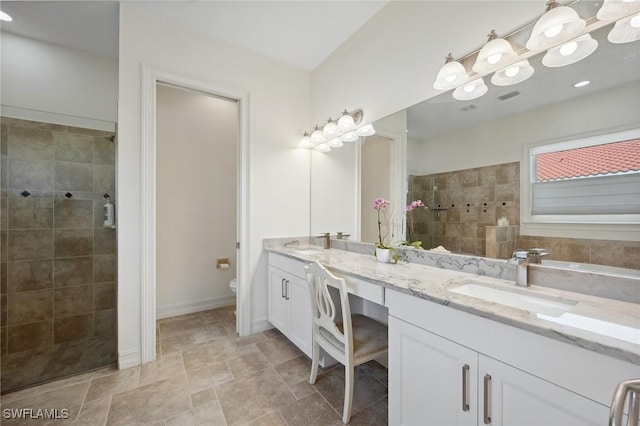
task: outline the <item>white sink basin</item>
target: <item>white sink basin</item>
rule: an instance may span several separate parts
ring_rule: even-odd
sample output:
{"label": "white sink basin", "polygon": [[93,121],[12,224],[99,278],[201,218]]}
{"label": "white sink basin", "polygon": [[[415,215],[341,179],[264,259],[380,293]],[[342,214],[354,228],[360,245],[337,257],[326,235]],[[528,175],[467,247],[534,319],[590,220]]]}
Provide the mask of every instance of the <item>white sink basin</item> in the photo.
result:
{"label": "white sink basin", "polygon": [[493,285],[484,282],[472,280],[469,280],[456,287],[449,289],[453,292],[491,302],[529,311],[535,313],[539,313],[556,317],[561,315],[577,304],[577,301],[562,297],[548,295],[532,294],[526,294],[527,290],[515,288],[511,289]]}
{"label": "white sink basin", "polygon": [[295,250],[296,255],[297,254],[304,255],[310,255],[321,254],[322,252],[321,250],[313,249],[298,249],[300,250]]}

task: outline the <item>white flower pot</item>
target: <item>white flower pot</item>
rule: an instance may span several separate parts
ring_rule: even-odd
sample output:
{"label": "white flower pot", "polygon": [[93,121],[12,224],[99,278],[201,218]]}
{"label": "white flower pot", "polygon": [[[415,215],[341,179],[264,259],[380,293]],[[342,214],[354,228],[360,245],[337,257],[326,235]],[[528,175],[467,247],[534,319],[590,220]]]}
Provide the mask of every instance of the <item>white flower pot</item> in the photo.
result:
{"label": "white flower pot", "polygon": [[376,255],[378,262],[385,263],[391,263],[392,259],[392,250],[390,249],[376,248]]}

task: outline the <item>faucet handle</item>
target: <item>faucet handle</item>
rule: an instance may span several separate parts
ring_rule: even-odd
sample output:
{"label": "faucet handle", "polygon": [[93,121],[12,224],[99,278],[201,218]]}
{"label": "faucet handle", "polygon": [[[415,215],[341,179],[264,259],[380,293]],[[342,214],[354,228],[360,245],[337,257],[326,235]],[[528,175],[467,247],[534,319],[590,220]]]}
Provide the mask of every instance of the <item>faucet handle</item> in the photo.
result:
{"label": "faucet handle", "polygon": [[529,250],[530,255],[531,254],[536,255],[541,257],[549,255],[549,253],[543,248],[533,248]]}
{"label": "faucet handle", "polygon": [[521,249],[517,249],[513,251],[512,256],[513,259],[527,259],[529,254],[529,251]]}

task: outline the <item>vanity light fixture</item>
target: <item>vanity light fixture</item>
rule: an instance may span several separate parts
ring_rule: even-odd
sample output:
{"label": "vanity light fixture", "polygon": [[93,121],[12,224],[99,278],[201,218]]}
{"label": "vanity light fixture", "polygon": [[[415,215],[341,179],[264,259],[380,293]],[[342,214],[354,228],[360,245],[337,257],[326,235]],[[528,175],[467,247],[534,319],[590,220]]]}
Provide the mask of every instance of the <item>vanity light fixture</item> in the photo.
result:
{"label": "vanity light fixture", "polygon": [[612,43],[618,44],[623,43],[627,43],[640,40],[640,13],[624,18],[616,22],[613,28],[608,34],[607,39]]}
{"label": "vanity light fixture", "polygon": [[359,137],[369,136],[375,134],[375,130],[371,124],[361,125],[363,118],[363,111],[359,109],[351,112],[344,110],[340,118],[336,121],[330,118],[321,129],[317,124],[310,135],[305,131],[298,145],[303,148],[310,148],[322,152],[330,152],[332,148],[338,148],[344,146],[344,142],[353,142],[357,141]]}
{"label": "vanity light fixture", "polygon": [[510,43],[506,40],[498,37],[494,29],[488,35],[488,41],[479,51],[476,61],[472,67],[472,70],[477,73],[481,73],[490,72],[501,68],[511,63],[517,58],[517,54],[513,49]]}
{"label": "vanity light fixture", "polygon": [[355,134],[358,136],[363,137],[370,136],[374,134],[375,134],[375,130],[372,124],[367,124],[363,126],[357,129],[356,128]]}
{"label": "vanity light fixture", "polygon": [[530,37],[526,43],[527,50],[542,50],[553,46],[573,38],[581,32],[586,26],[585,20],[581,19],[575,10],[567,6],[562,6],[554,0],[550,0],[547,4],[547,10],[535,24]]}
{"label": "vanity light fixture", "polygon": [[510,66],[508,66],[494,73],[491,79],[492,84],[499,86],[507,86],[519,83],[531,77],[534,72],[534,68],[530,65],[528,60],[525,59]]}
{"label": "vanity light fixture", "polygon": [[575,63],[591,55],[596,49],[599,43],[595,40],[587,33],[575,39],[558,46],[549,49],[542,59],[542,65],[549,67],[561,67]]}
{"label": "vanity light fixture", "polygon": [[640,0],[604,0],[603,4],[596,14],[596,18],[601,21],[617,20],[635,12],[640,12]]}
{"label": "vanity light fixture", "polygon": [[469,80],[469,76],[463,65],[459,62],[455,61],[451,53],[449,53],[445,59],[445,64],[440,69],[437,75],[436,80],[433,84],[433,88],[437,90],[449,90]]}
{"label": "vanity light fixture", "polygon": [[9,22],[13,21],[13,19],[10,15],[5,12],[0,10],[0,21]]}
{"label": "vanity light fixture", "polygon": [[488,92],[488,88],[484,82],[483,78],[478,78],[462,86],[456,88],[453,93],[453,97],[458,100],[470,100],[478,98],[482,96]]}

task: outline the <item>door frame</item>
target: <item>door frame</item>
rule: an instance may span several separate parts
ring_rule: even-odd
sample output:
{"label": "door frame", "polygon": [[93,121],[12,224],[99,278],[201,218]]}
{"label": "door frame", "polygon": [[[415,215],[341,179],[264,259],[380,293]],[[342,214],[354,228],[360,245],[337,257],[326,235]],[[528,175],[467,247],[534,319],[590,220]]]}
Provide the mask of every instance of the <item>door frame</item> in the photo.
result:
{"label": "door frame", "polygon": [[142,243],[141,310],[141,362],[146,363],[155,360],[156,350],[156,89],[158,82],[215,96],[227,98],[237,101],[239,117],[237,196],[237,240],[239,244],[237,256],[237,271],[238,285],[236,299],[237,320],[236,327],[241,337],[250,333],[251,316],[250,293],[248,284],[250,275],[248,257],[250,223],[249,212],[249,183],[250,101],[250,93],[234,87],[209,83],[196,80],[142,64],[142,123],[141,182],[143,198],[141,202]]}

